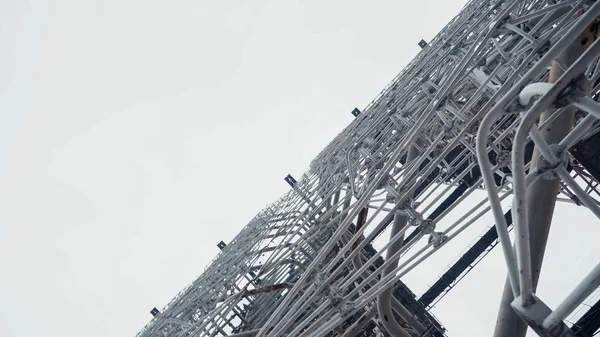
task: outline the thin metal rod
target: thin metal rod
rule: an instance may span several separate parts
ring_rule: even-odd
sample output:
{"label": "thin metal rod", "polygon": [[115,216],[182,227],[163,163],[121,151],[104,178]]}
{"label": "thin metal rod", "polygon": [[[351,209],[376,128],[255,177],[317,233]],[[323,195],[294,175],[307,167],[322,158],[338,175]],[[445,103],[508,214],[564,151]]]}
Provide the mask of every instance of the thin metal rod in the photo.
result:
{"label": "thin metal rod", "polygon": [[547,329],[552,329],[560,323],[577,308],[577,306],[583,302],[586,298],[600,286],[600,262],[594,268],[575,288],[561,304],[548,316],[543,321],[542,326]]}
{"label": "thin metal rod", "polygon": [[519,283],[518,272],[515,255],[512,247],[504,215],[498,195],[492,188],[495,184],[492,168],[487,155],[487,136],[492,125],[496,119],[496,115],[504,108],[496,104],[496,108],[486,115],[481,122],[477,136],[476,143],[477,158],[488,196],[493,215],[494,215],[495,224],[499,239],[504,255],[505,262],[507,266],[508,275],[515,297],[520,293],[520,287]]}
{"label": "thin metal rod", "polygon": [[591,98],[586,96],[577,96],[572,99],[571,104],[588,113],[598,119],[600,119],[600,104],[599,104]]}
{"label": "thin metal rod", "polygon": [[562,149],[569,149],[577,143],[593,125],[593,123],[596,119],[594,115],[589,114],[582,120],[570,131],[568,135],[561,140],[559,144]]}
{"label": "thin metal rod", "polygon": [[[377,299],[377,311],[384,327],[391,336],[396,337],[410,337],[410,334],[398,323],[393,314],[391,306],[391,299],[393,296],[393,289],[390,287],[381,292]],[[408,219],[407,215],[396,212],[394,216],[392,228],[390,235],[393,239],[398,233],[406,231]],[[390,240],[391,245],[386,252],[387,260],[402,248],[404,239],[404,234],[394,241]],[[409,163],[419,156],[419,151],[413,144],[408,151],[406,162]],[[384,271],[382,276],[388,275],[398,264],[398,260],[394,259]],[[406,321],[410,320],[413,316],[404,309],[401,316]],[[418,330],[424,330],[423,326],[412,326]],[[412,176],[408,176],[404,178],[410,181]],[[406,200],[399,200],[398,203],[404,203]]]}

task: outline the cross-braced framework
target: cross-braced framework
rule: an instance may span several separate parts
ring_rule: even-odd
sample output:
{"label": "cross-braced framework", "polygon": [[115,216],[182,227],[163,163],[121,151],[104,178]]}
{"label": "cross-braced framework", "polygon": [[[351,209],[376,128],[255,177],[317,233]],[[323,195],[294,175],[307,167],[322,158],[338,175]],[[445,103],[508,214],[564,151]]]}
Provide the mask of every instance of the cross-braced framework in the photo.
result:
{"label": "cross-braced framework", "polygon": [[[565,294],[565,301],[555,308],[548,308],[535,294],[545,236],[555,201],[565,199],[577,203],[600,217],[598,202],[600,106],[595,97],[600,79],[600,43],[597,39],[600,5],[592,1],[472,1],[429,43],[421,42],[422,52],[361,112],[355,108],[356,118],[317,156],[301,179],[285,178],[293,188],[278,201],[262,210],[222,251],[202,274],[159,313],[137,336],[377,336],[444,336],[444,327],[426,310],[499,241],[509,273],[506,314],[526,323],[542,336],[591,336],[600,324],[599,308],[587,312],[571,329],[563,322],[600,284],[600,265],[583,273],[589,273],[580,285]],[[496,224],[469,250],[468,263],[454,266],[419,299],[400,280],[426,259],[430,259],[481,217],[493,218]],[[392,234],[388,242],[376,251],[371,244],[386,229]],[[498,336],[522,336],[526,332],[511,332],[500,324],[494,333]],[[488,196],[473,202],[476,190],[485,190]],[[515,240],[508,234],[514,226]]]}

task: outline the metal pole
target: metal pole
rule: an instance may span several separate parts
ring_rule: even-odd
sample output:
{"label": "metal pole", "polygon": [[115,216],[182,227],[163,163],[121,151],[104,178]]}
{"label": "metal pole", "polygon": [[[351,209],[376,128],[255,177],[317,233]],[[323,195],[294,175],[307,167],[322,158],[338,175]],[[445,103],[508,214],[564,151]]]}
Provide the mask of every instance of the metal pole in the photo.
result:
{"label": "metal pole", "polygon": [[[421,323],[413,317],[413,316],[397,299],[391,296],[392,288],[390,288],[388,298],[382,302],[382,307],[385,317],[391,317],[390,328],[398,333],[391,335],[408,336],[406,332],[395,319],[392,312],[392,306],[403,320],[419,332],[423,332],[425,329]],[[403,229],[407,222],[407,216],[395,213],[391,236],[391,239]],[[365,225],[368,215],[368,209],[366,206],[358,215],[356,226],[356,231],[360,230]],[[396,242],[391,244],[388,250],[388,256],[392,255],[402,248],[402,244],[405,236],[401,235]],[[412,145],[407,156],[406,165],[418,157],[420,151]],[[363,266],[363,262],[361,261],[362,255],[361,254],[354,256],[353,263],[354,269],[359,270]],[[354,249],[363,240],[353,242]],[[372,280],[371,285],[376,287],[376,280]],[[363,274],[368,278],[368,272],[364,271]],[[390,270],[394,269],[395,265],[392,265]],[[382,316],[381,310],[378,315]],[[411,179],[409,177],[404,179]]]}
{"label": "metal pole", "polygon": [[[552,218],[560,184],[560,179],[549,180],[539,179],[527,189],[527,213],[530,226],[529,234],[530,238],[533,290],[536,291],[539,278]],[[511,303],[514,299],[513,291],[510,282],[507,277],[504,287],[493,337],[525,337],[528,326],[516,313],[511,307]],[[549,83],[555,82],[563,73],[595,39],[587,28],[584,33],[559,56],[553,63],[550,70]],[[572,128],[575,109],[571,107],[558,117],[547,127],[540,131],[545,141],[549,144],[559,143],[569,132]],[[550,117],[554,111],[545,111],[540,117],[540,124]],[[531,162],[536,163],[540,154],[537,146],[534,150]]]}
{"label": "metal pole", "polygon": [[[393,295],[393,287],[389,287],[382,292],[377,298],[377,308],[379,316],[384,327],[391,336],[405,336],[410,337],[410,335],[397,321],[394,316],[392,311],[391,302]],[[392,230],[390,234],[392,238],[407,226],[408,219],[408,215],[397,212],[394,215]],[[404,240],[404,234],[400,238],[389,247],[386,253],[386,259],[389,259],[402,248]],[[408,152],[406,163],[407,164],[417,158],[419,154],[419,151],[416,146],[412,145]],[[391,263],[384,271],[383,276],[385,276],[392,272],[398,265],[398,260]],[[412,317],[402,317],[408,322]],[[410,180],[410,176],[404,178]],[[407,312],[404,312],[405,315],[411,313]],[[399,202],[404,202],[404,200],[399,200]]]}

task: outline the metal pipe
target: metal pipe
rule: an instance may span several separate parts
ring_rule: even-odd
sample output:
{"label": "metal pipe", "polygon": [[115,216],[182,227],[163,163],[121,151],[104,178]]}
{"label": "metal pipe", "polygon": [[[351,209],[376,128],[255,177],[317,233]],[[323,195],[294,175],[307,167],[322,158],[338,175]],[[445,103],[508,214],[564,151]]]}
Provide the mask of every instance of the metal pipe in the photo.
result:
{"label": "metal pipe", "polygon": [[[312,292],[305,292],[290,309],[290,312],[296,312],[296,314],[290,316],[289,313],[284,316],[286,322],[282,326],[278,326],[276,331],[272,333],[278,334],[288,328],[299,316],[302,303],[313,302],[320,293],[317,290]],[[361,251],[366,244],[357,239],[356,238],[352,246],[355,253],[351,254],[349,257],[353,264],[358,270],[357,275],[359,274],[366,278],[370,275],[366,271],[366,267],[361,268],[362,265],[356,253]],[[384,202],[378,209],[368,222],[365,213],[361,211],[358,219],[358,223],[361,224],[360,229],[357,225],[357,231],[364,231],[363,226],[368,226],[369,224],[381,210],[385,204]],[[332,273],[325,281],[320,283],[321,285],[328,284],[336,277],[336,273]],[[394,308],[403,307],[398,301],[394,299]],[[328,270],[333,267],[334,261],[330,261],[329,265],[324,270]],[[368,240],[371,240],[374,233],[368,235]],[[380,223],[377,228],[384,226],[384,222]],[[378,257],[380,253],[379,253],[370,260],[371,261]],[[297,325],[296,330],[300,329],[303,326]],[[340,287],[345,288],[349,284],[345,284]],[[383,249],[392,243],[388,242]],[[376,280],[371,280],[373,286]],[[317,313],[317,311],[313,311],[313,315]],[[404,233],[399,233],[398,236],[402,235]]]}
{"label": "metal pipe", "polygon": [[[411,336],[398,322],[395,318],[392,311],[391,300],[393,297],[393,287],[389,287],[377,296],[377,308],[378,314],[384,327],[391,336],[398,337]],[[390,235],[391,239],[406,228],[408,220],[407,215],[396,212],[394,216],[392,228]],[[413,321],[411,326],[420,333],[424,332],[424,327],[411,316],[413,315],[400,304],[401,310],[400,315],[406,322]],[[404,235],[402,235],[386,250],[386,260],[388,260],[397,252],[402,248],[404,240]],[[411,145],[407,155],[406,164],[408,164],[419,156],[419,150],[415,145]],[[384,269],[383,276],[386,276],[398,266],[398,258],[389,264],[387,268]],[[412,177],[408,176],[403,179],[410,181]],[[398,200],[403,203],[406,200]]]}
{"label": "metal pipe", "polygon": [[548,316],[543,321],[542,326],[547,329],[551,329],[560,323],[570,314],[593,292],[600,286],[600,263],[595,266],[595,267],[590,274],[587,275],[575,288],[571,294]]}
{"label": "metal pipe", "polygon": [[[401,88],[398,92],[388,86],[373,105],[372,109],[360,116],[313,161],[309,173],[303,177],[301,189],[317,204],[317,208],[310,209],[293,190],[275,205],[269,206],[253,219],[245,231],[235,239],[219,258],[217,265],[213,262],[205,273],[186,293],[180,293],[167,314],[171,317],[173,312],[186,311],[180,318],[203,322],[212,319],[217,321],[189,333],[209,336],[230,323],[227,312],[211,307],[210,301],[223,296],[238,286],[245,290],[244,281],[235,276],[246,274],[256,257],[244,255],[244,248],[249,246],[258,251],[267,244],[295,244],[308,250],[312,257],[298,257],[306,265],[311,264],[311,270],[319,275],[319,281],[326,286],[344,284],[359,288],[350,299],[349,306],[330,308],[338,303],[338,297],[333,303],[324,301],[323,286],[308,289],[313,280],[312,275],[303,278],[292,291],[284,290],[289,296],[282,299],[266,293],[252,301],[253,311],[249,312],[245,329],[263,328],[262,334],[268,336],[282,336],[299,326],[299,331],[290,335],[318,335],[331,333],[332,329],[340,329],[340,323],[348,320],[348,312],[354,304],[359,311],[366,304],[371,304],[378,295],[421,261],[438,250],[430,247],[415,259],[409,256],[403,257],[397,270],[378,282],[375,278],[389,267],[389,263],[379,269],[370,280],[379,286],[369,288],[369,282],[360,283],[352,281],[362,277],[360,273],[348,273],[347,266],[352,262],[352,258],[362,251],[362,243],[351,252],[351,243],[362,236],[362,231],[353,237],[347,229],[352,218],[343,219],[347,213],[366,207],[373,202],[373,194],[362,197],[374,184],[364,181],[365,164],[352,162],[352,167],[344,167],[343,150],[363,141],[370,142],[370,156],[377,161],[377,167],[387,167],[385,162],[394,161],[396,150],[401,142],[405,142],[408,131],[418,118],[417,127],[410,131],[435,147],[436,151],[421,165],[408,166],[394,178],[399,180],[418,166],[423,170],[421,174],[425,179],[404,181],[396,196],[397,200],[413,195],[413,191],[434,196],[433,192],[440,192],[443,176],[437,168],[440,158],[445,158],[448,152],[439,153],[442,148],[454,149],[457,139],[467,147],[471,139],[471,126],[475,126],[498,100],[501,107],[513,107],[512,101],[521,88],[532,81],[537,81],[546,74],[545,68],[564,46],[546,53],[542,48],[547,43],[558,46],[563,42],[558,39],[571,27],[571,23],[579,23],[574,12],[564,15],[571,8],[582,8],[585,2],[572,0],[560,3],[562,13],[556,17],[557,4],[543,8],[546,4],[541,2],[533,6],[513,0],[508,3],[495,1],[489,2],[477,1],[477,6],[471,5],[449,29],[444,29],[429,46],[421,52],[417,61],[413,61],[391,85]],[[329,207],[331,199],[326,197],[330,185],[335,181],[341,183],[350,170],[359,178],[354,187],[362,199],[340,212],[344,200],[339,200],[334,207]],[[509,120],[513,116],[503,116],[490,133],[489,137],[503,140],[498,146],[490,145],[491,149],[498,153],[510,146],[511,135],[520,120]],[[500,30],[496,46],[497,50],[491,45],[485,24],[492,18],[498,18],[493,28],[499,28],[506,20],[536,39],[534,44],[509,31]],[[430,109],[442,110],[444,115],[460,123],[449,132],[443,132],[439,119],[422,122],[421,116],[428,115]],[[294,281],[286,278],[286,268],[280,266],[270,271],[266,270],[262,284],[271,284]],[[464,213],[464,217],[449,227],[444,224],[450,233],[449,240],[465,228],[480,207]],[[289,254],[294,249],[286,247],[264,255],[269,260],[262,266],[268,266],[282,259],[295,257]],[[523,25],[514,22],[533,10],[548,29],[541,31],[539,23],[530,29],[533,23]],[[453,208],[445,207],[445,213],[438,212],[439,206],[432,215],[434,225]],[[294,209],[299,213],[294,223],[281,217]],[[533,182],[538,177],[534,165],[525,179],[526,183]],[[437,198],[426,196],[421,208],[433,207]],[[493,75],[487,75],[492,68],[499,73],[489,85],[482,84],[486,76],[491,79]],[[517,5],[509,18],[497,13],[512,5]],[[156,333],[163,321],[159,318],[152,321],[157,322],[145,336]],[[461,165],[444,163],[448,167],[458,166],[456,175],[469,173]],[[383,227],[389,226],[395,211],[393,207]],[[376,261],[370,260],[365,265],[365,270],[374,269]],[[388,100],[403,111],[389,110]],[[480,61],[487,60],[494,64],[488,70]],[[499,100],[512,87],[516,87],[506,99]],[[404,240],[404,246],[409,246],[416,241],[409,238]],[[266,238],[273,233],[284,235],[272,240]],[[341,236],[328,232],[339,228],[343,232]],[[544,129],[549,122],[551,118],[539,125],[538,129]],[[161,325],[167,329],[173,328],[176,322]],[[442,141],[432,140],[441,133],[445,134]],[[335,174],[343,178],[329,180],[327,176]],[[571,139],[576,140],[582,136],[574,131]],[[311,311],[309,306],[315,307],[315,303],[326,303]],[[295,319],[295,309],[303,315]],[[422,88],[431,92],[423,92],[419,88],[422,83],[426,83]],[[537,142],[541,151],[545,142]],[[371,141],[373,132],[377,133],[376,139]],[[473,68],[483,69],[481,73],[475,72]],[[289,320],[293,328],[285,328]],[[462,204],[462,197],[453,201]],[[240,299],[239,305],[250,301]],[[339,315],[334,315],[337,308],[341,309]],[[316,317],[313,321],[308,320],[309,316]],[[498,194],[497,186],[486,186],[494,188]],[[200,306],[197,312],[190,310]],[[390,208],[381,206],[381,211]],[[592,66],[585,71],[592,72]],[[326,245],[327,238],[332,245]],[[323,212],[325,203],[328,210]],[[450,215],[461,212],[455,210]],[[402,151],[408,150],[402,145]],[[392,120],[384,121],[389,116]],[[317,194],[324,201],[319,201]],[[459,113],[452,109],[460,109]],[[276,224],[269,223],[276,220]],[[230,307],[235,311],[237,307]]]}
{"label": "metal pipe", "polygon": [[561,140],[560,144],[561,148],[568,150],[577,143],[586,132],[592,127],[594,122],[596,118],[594,115],[588,114],[584,119],[580,121],[566,137]]}
{"label": "metal pipe", "polygon": [[[529,237],[531,272],[531,290],[535,291],[538,282],[553,213],[560,183],[560,179],[550,180],[544,180],[538,179],[528,188],[526,197],[527,205],[527,220],[529,224]],[[591,41],[589,29],[585,29],[598,13],[599,4],[595,4],[593,11],[588,12],[587,22],[583,21],[583,17],[568,31],[578,34],[559,56],[557,62],[553,62],[550,71],[549,82],[556,82],[564,72],[560,64],[570,66],[589,45]],[[510,283],[506,280],[504,288],[495,329],[493,337],[524,337],[528,326],[516,313],[511,307],[511,303],[514,299],[514,293]],[[567,110],[547,127],[540,131],[544,137],[544,141],[550,144],[559,143],[569,132],[572,128],[574,112],[573,108]],[[544,111],[540,117],[540,123],[551,116],[551,111]],[[536,145],[531,162],[536,163],[539,156],[539,150]],[[589,42],[582,44],[586,38]]]}
{"label": "metal pipe", "polygon": [[[303,299],[307,296],[308,292],[307,292],[292,306],[288,313],[284,316],[285,322],[274,331],[272,331],[276,334],[281,333],[291,325],[300,314],[302,312],[298,310],[303,303],[307,303]],[[367,221],[367,207],[364,208],[359,212],[356,231],[364,231],[363,226],[368,226],[369,224],[377,215],[383,208],[387,203],[382,203],[371,218],[371,220]],[[319,292],[314,292],[307,302],[313,303],[313,302],[318,294],[319,296]],[[360,240],[355,240],[352,246],[357,251],[356,246],[361,244]],[[332,274],[322,285],[327,284],[336,274]],[[358,251],[359,251],[364,247],[361,245]],[[359,257],[355,257],[355,258],[351,260],[355,263],[355,259]],[[330,265],[334,264],[334,261],[330,261]],[[295,313],[294,315],[290,316],[290,313]],[[329,265],[326,269],[329,269]]]}
{"label": "metal pipe", "polygon": [[[385,265],[386,267],[389,263],[389,261],[385,263]],[[384,249],[387,247],[390,243],[388,243]],[[372,277],[369,277],[370,280],[372,280]],[[393,241],[395,241],[395,239],[390,240]],[[507,193],[505,196],[508,195]],[[401,234],[403,233],[398,233]],[[474,221],[473,219],[472,221]]]}
{"label": "metal pipe", "polygon": [[503,252],[508,271],[508,277],[511,286],[511,290],[518,294],[518,274],[517,267],[515,263],[516,260],[510,243],[510,239],[505,218],[503,212],[498,195],[496,191],[492,191],[490,187],[495,186],[495,182],[491,165],[489,162],[487,151],[487,139],[488,133],[495,119],[494,110],[484,117],[480,125],[476,141],[477,158],[479,163],[481,172],[486,188],[491,208],[496,221],[495,224],[498,234],[499,239]]}
{"label": "metal pipe", "polygon": [[[421,333],[425,331],[425,327],[411,314],[394,296],[389,296],[390,304],[394,311],[399,314],[402,319],[413,328]],[[356,270],[364,270],[361,274],[365,279],[371,275],[363,268],[364,265],[360,258],[362,256],[358,255],[353,258],[353,265]],[[402,243],[404,236],[404,231],[394,234],[386,246],[382,247],[385,249],[389,246],[393,246],[393,242],[398,242]],[[377,282],[375,279],[371,279],[369,283],[371,287],[377,287]]]}
{"label": "metal pipe", "polygon": [[[357,275],[361,272],[365,270],[366,270],[367,266],[363,266],[358,272],[355,276],[348,280],[346,282],[342,287],[342,288],[347,286],[356,279]],[[403,252],[407,247],[403,247],[400,252],[396,253],[392,260],[398,258]],[[388,246],[397,239],[395,236],[394,238],[390,240],[391,241],[387,243],[382,250],[386,250]],[[369,262],[370,265],[374,260],[381,253],[377,253]],[[387,260],[389,261],[384,262],[383,268],[387,267],[391,261]],[[372,275],[365,279],[368,282],[373,279],[373,275]],[[404,230],[397,234],[398,237],[404,234],[405,229],[402,229]],[[421,237],[423,233],[417,233],[416,238],[417,239]],[[398,269],[397,267],[394,273],[399,271],[403,267],[399,267]],[[356,294],[357,289],[356,289],[349,294]],[[509,192],[506,193],[501,199],[505,198],[508,194]],[[352,253],[350,257],[354,257],[355,253],[356,252]],[[374,232],[378,231],[376,230],[368,236],[372,236]],[[392,284],[391,283],[386,286],[392,286]],[[384,279],[388,279],[391,277],[387,277]],[[396,208],[399,206],[397,205],[394,207]],[[420,253],[415,254],[419,256]]]}
{"label": "metal pipe", "polygon": [[[418,135],[418,131],[433,117],[436,111],[432,108],[419,117],[414,126],[397,146],[390,156],[390,160],[385,164],[373,183],[366,188],[363,195],[357,202],[359,207],[363,207],[367,203],[370,196],[376,189],[378,184],[383,178],[395,165],[405,152],[408,145],[414,143]],[[345,219],[333,235],[331,239],[321,250],[313,262],[308,267],[306,271],[296,283],[296,287],[293,288],[269,319],[265,325],[268,326],[275,320],[279,319],[282,311],[287,307],[299,290],[299,286],[304,283],[317,266],[316,261],[321,259],[326,255],[348,227],[350,219],[357,215],[359,208],[354,208],[349,212],[349,216]],[[469,51],[469,56],[464,59],[458,67],[454,68],[451,74],[448,78],[449,83],[458,77],[460,73],[466,69],[468,62],[477,50],[481,49],[481,45],[475,44]],[[440,91],[435,95],[438,99],[444,96],[450,88],[447,85],[445,89]],[[476,41],[484,41],[489,35],[480,34]],[[259,336],[266,332],[264,326],[259,333]]]}
{"label": "metal pipe", "polygon": [[[419,120],[422,121],[422,119]],[[396,157],[395,154],[394,157]],[[416,129],[418,129],[417,127]],[[384,171],[385,171],[385,170],[384,169]],[[399,255],[398,254],[398,256],[399,256]]]}
{"label": "metal pipe", "polygon": [[[401,265],[394,269],[394,270],[391,274],[386,276],[379,281],[383,287],[391,287],[395,281],[399,279],[431,255],[436,252],[445,244],[449,242],[464,230],[470,226],[480,216],[491,208],[489,206],[483,210],[474,218],[459,228],[455,232],[448,236],[448,239],[441,245],[431,250],[421,257],[421,255],[427,251],[431,244],[429,244],[422,248]],[[371,288],[363,294],[363,298],[360,302],[355,304],[356,307],[360,307],[365,305],[370,301],[377,297],[375,288]],[[347,299],[353,296],[358,292],[358,287],[347,295]],[[401,249],[399,253],[396,253],[394,258],[397,258],[406,248],[406,246]],[[501,196],[501,200],[508,196],[512,192],[510,191]],[[372,274],[366,281],[368,281],[373,278]],[[417,237],[419,238],[422,236],[422,232]],[[413,260],[417,260],[414,263]],[[398,273],[398,275],[392,275]]]}
{"label": "metal pipe", "polygon": [[[486,186],[494,186],[493,174],[487,157],[486,144],[487,137],[490,128],[497,115],[501,113],[512,98],[518,95],[521,90],[532,78],[536,74],[543,70],[550,61],[562,52],[563,49],[569,47],[573,42],[592,21],[597,13],[599,7],[594,7],[575,23],[561,39],[556,42],[553,46],[519,81],[494,107],[482,121],[477,136],[477,154],[478,160]],[[496,222],[496,224],[508,269],[508,274],[512,291],[518,294],[518,274],[516,268],[514,254],[510,245],[510,240],[504,223],[504,219],[498,199],[497,194],[488,190],[488,194]],[[577,9],[573,9],[570,11],[574,14]]]}
{"label": "metal pipe", "polygon": [[[383,309],[387,312],[385,314],[392,318],[394,321],[390,322],[391,328],[397,331],[405,331],[396,321],[391,311],[392,302],[393,302],[393,306],[401,317],[410,325],[420,332],[423,332],[425,329],[399,301],[392,296],[388,296],[388,306]],[[355,232],[357,232],[367,223],[368,209],[366,206],[358,215]],[[407,158],[405,165],[407,164],[417,157],[419,153],[415,146],[411,146]],[[360,254],[354,257],[352,261],[355,269],[360,270],[363,265]],[[392,238],[406,225],[406,216],[403,216],[404,220],[404,224],[400,225],[399,229],[392,229]],[[397,228],[398,214],[397,212],[394,217],[394,223],[393,228]],[[400,249],[404,238],[404,234],[397,239],[400,244]],[[360,241],[359,241],[352,242],[355,250]],[[376,287],[376,280],[372,280],[371,285]],[[394,245],[393,242],[389,249],[393,249]],[[362,273],[368,276],[367,270]],[[400,332],[400,336],[406,336]]]}
{"label": "metal pipe", "polygon": [[571,177],[568,171],[563,166],[557,170],[558,175],[569,188],[571,188],[574,194],[580,199],[581,203],[589,209],[600,219],[600,207],[594,199],[582,189],[580,185]]}
{"label": "metal pipe", "polygon": [[[391,336],[398,337],[410,337],[410,334],[403,328],[400,325],[394,317],[391,307],[391,301],[393,288],[389,287],[377,296],[377,308],[378,314],[385,329]],[[394,236],[397,232],[406,226],[408,216],[395,213],[391,235]],[[402,248],[404,238],[404,234],[387,250],[386,259]],[[384,276],[390,273],[398,264],[397,259],[385,269],[383,273]]]}
{"label": "metal pipe", "polygon": [[[305,291],[296,302],[290,309],[288,313],[284,317],[287,323],[289,322],[293,316],[292,313],[297,312],[302,303],[309,302],[313,302],[319,294],[319,293],[315,291],[316,286],[312,284],[308,291]],[[366,240],[369,241],[373,239],[375,235],[375,233],[382,229],[386,226],[385,219],[375,228],[373,232],[368,235]],[[352,261],[353,258],[363,249],[367,242],[361,242],[353,251],[348,257]],[[336,272],[330,274],[325,283],[330,283],[336,276]],[[327,271],[331,269],[336,262],[334,258],[325,269]],[[368,268],[365,266],[358,270],[357,275],[365,271]],[[382,253],[380,252],[370,260],[373,260],[379,256]],[[348,284],[344,284],[341,288],[348,286]],[[345,263],[341,264],[345,266]]]}

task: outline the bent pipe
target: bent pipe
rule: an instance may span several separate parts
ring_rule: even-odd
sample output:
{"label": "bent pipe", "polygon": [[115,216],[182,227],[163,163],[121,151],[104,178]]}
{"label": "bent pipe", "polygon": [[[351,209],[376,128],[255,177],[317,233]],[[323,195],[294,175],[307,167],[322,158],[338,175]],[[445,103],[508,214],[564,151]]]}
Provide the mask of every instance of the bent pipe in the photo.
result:
{"label": "bent pipe", "polygon": [[[391,308],[393,308],[404,321],[411,326],[420,333],[423,333],[425,331],[425,327],[416,319],[414,317],[411,312],[402,305],[394,296],[389,296],[389,305],[390,305],[388,317],[394,317]],[[357,254],[352,260],[352,264],[357,271],[364,265],[361,259],[362,254]],[[356,225],[357,230],[361,228],[364,224],[361,220],[366,220],[366,214],[364,214],[362,218],[359,213],[359,218]],[[374,279],[369,282],[369,286],[373,287],[377,285],[377,280]],[[366,278],[370,275],[366,270],[361,277]],[[352,246],[357,246],[361,241],[356,241]],[[400,246],[398,249],[402,248],[402,241],[400,238]],[[398,327],[404,331],[404,329],[398,323]],[[409,335],[397,335],[400,336],[411,336]],[[391,295],[391,287],[389,290]]]}
{"label": "bent pipe", "polygon": [[[384,327],[391,336],[398,337],[406,337],[410,336],[393,315],[392,306],[403,320],[414,329],[421,333],[425,331],[425,327],[392,295],[393,287],[389,287],[377,296],[377,311]],[[404,215],[396,214],[394,218],[391,236],[393,236],[403,229],[406,224],[408,217]],[[403,239],[400,238],[388,248],[386,255],[386,259],[393,255],[403,247]],[[397,267],[399,261],[394,261],[383,271],[383,276],[387,275]]]}
{"label": "bent pipe", "polygon": [[[377,296],[377,307],[378,313],[384,327],[391,336],[398,337],[410,337],[410,335],[398,322],[394,316],[392,310],[392,299],[396,300],[393,296],[393,287],[389,287],[382,292]],[[397,212],[394,215],[392,230],[390,234],[390,239],[398,233],[407,226],[408,220],[408,216]],[[425,329],[404,306],[400,305],[403,310],[398,314],[414,329],[421,333],[425,332]],[[389,246],[386,252],[386,259],[390,259],[393,256],[403,247],[404,240],[403,236]],[[409,149],[406,161],[408,163],[418,157],[420,151],[414,144]],[[382,278],[391,273],[398,266],[399,258],[394,261],[392,261],[388,267],[383,270]],[[404,178],[410,180],[410,177]]]}
{"label": "bent pipe", "polygon": [[[390,296],[390,306],[404,321],[406,323],[412,327],[420,333],[424,332],[426,329],[413,315],[409,310],[405,308],[403,304],[397,299],[393,296]],[[355,258],[352,262],[354,267],[358,270],[364,265],[361,260]],[[368,284],[372,287],[376,286],[377,281],[374,279]],[[365,271],[361,276],[365,278],[369,276],[368,272]],[[374,309],[378,309],[375,306]]]}
{"label": "bent pipe", "polygon": [[[378,296],[377,305],[377,311],[386,330],[393,336],[406,337],[410,337],[410,335],[396,320],[392,311],[392,307],[400,316],[405,322],[420,333],[424,332],[425,328],[392,294],[393,290],[391,286]],[[392,237],[405,227],[408,219],[407,216],[396,213],[394,217],[392,232]],[[358,215],[356,228],[356,232],[363,227],[366,222],[369,208],[365,207]],[[403,247],[403,238],[400,238],[397,242],[391,245],[387,253],[387,258],[395,253]],[[410,147],[406,163],[416,158],[420,154],[415,146]],[[360,255],[355,256],[352,262],[354,267],[358,270],[363,266]],[[384,276],[386,275],[397,266],[398,262],[384,270]],[[376,286],[376,280],[372,280],[369,285]],[[361,242],[358,240],[352,244],[355,247]],[[363,275],[364,278],[369,275]]]}

